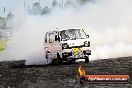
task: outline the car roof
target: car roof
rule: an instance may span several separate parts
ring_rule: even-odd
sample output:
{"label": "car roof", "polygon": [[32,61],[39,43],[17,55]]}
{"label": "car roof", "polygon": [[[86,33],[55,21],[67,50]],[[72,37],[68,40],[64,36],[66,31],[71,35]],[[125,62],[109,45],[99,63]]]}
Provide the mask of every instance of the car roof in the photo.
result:
{"label": "car roof", "polygon": [[80,28],[73,28],[61,29],[57,28],[56,30],[45,32],[47,33],[51,33],[60,31],[72,29],[82,29]]}

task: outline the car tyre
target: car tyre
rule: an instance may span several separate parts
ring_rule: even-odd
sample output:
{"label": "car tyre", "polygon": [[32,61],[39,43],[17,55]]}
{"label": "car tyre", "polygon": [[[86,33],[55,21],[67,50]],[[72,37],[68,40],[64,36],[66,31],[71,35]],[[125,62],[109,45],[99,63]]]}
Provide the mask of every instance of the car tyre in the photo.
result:
{"label": "car tyre", "polygon": [[87,55],[85,58],[85,63],[88,63],[89,61],[89,57]]}

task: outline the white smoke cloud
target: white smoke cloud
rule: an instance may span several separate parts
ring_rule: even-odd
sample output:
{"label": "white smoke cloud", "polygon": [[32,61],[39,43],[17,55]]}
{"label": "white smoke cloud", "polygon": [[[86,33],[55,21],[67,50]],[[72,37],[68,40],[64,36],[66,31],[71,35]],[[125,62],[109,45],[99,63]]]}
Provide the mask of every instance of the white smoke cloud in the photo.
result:
{"label": "white smoke cloud", "polygon": [[[120,57],[131,56],[132,54],[132,39],[131,41],[132,35],[131,36],[132,30],[132,25],[131,27],[132,19],[131,0],[102,0],[96,0],[95,3],[89,3],[84,6],[76,7],[71,7],[60,9],[54,9],[51,14],[44,16],[34,16],[18,14],[19,10],[17,14],[16,18],[14,22],[14,31],[13,44],[16,44],[15,45],[10,52],[12,52],[15,57],[12,59],[24,59],[28,58],[26,64],[38,64],[44,60],[45,61],[46,61],[43,56],[43,45],[44,35],[46,31],[54,30],[57,28],[83,28],[87,30],[87,32],[90,36],[91,43],[92,55],[90,56],[90,60],[102,59],[107,58]],[[29,58],[31,56],[35,57],[34,54],[35,53],[39,51],[41,51],[41,60],[37,60],[39,59],[37,57],[33,59]]]}

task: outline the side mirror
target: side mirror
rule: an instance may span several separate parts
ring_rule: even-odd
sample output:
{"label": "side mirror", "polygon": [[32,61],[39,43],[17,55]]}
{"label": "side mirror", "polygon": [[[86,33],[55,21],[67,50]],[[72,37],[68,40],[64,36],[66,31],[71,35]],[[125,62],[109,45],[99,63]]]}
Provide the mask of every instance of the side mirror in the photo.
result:
{"label": "side mirror", "polygon": [[88,39],[89,37],[89,35],[85,35],[87,36]]}
{"label": "side mirror", "polygon": [[57,35],[55,35],[55,41],[57,41]]}

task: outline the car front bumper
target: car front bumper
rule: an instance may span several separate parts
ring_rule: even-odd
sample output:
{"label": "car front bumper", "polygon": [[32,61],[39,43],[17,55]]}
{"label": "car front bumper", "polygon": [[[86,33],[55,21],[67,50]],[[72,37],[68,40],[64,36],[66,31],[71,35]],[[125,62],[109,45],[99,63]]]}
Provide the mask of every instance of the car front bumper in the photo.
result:
{"label": "car front bumper", "polygon": [[72,58],[77,59],[82,59],[87,58],[85,57],[91,55],[91,50],[90,50],[87,48],[79,48],[79,51],[78,52],[74,52],[73,49],[67,49],[63,50],[62,56],[63,58],[67,58],[72,59]]}

